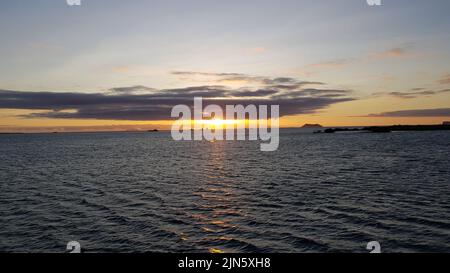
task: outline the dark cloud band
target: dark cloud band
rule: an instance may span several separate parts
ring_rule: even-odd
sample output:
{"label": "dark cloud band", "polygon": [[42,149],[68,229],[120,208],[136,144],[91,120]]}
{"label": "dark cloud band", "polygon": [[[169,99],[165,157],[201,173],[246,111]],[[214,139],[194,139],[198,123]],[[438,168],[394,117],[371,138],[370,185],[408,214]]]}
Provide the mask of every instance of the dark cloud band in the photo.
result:
{"label": "dark cloud band", "polygon": [[161,90],[147,89],[151,92],[144,94],[137,94],[133,93],[138,87],[130,87],[130,92],[122,87],[119,92],[113,94],[109,93],[82,93],[60,92],[31,92],[0,90],[0,109],[49,110],[46,112],[32,113],[23,117],[28,118],[88,119],[111,120],[138,120],[143,121],[171,119],[170,114],[172,107],[179,104],[192,105],[194,96],[204,97],[204,104],[217,104],[221,106],[242,104],[247,105],[251,104],[260,105],[280,105],[281,116],[312,113],[336,103],[354,100],[347,96],[349,92],[342,90],[325,90],[315,89],[295,90],[296,96],[280,96],[285,90],[277,88],[250,90],[252,89],[241,89],[235,90],[220,86],[206,86]]}

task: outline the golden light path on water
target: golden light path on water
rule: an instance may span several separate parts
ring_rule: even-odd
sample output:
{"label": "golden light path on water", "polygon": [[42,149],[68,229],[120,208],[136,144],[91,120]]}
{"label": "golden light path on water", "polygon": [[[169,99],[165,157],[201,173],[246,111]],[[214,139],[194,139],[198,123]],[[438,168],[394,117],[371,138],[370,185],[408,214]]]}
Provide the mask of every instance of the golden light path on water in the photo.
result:
{"label": "golden light path on water", "polygon": [[192,129],[199,129],[203,128],[214,129],[224,129],[231,128],[229,129],[240,128],[247,128],[251,127],[255,128],[262,125],[269,127],[271,127],[271,120],[250,120],[238,119],[230,120],[213,118],[215,119],[191,120],[180,120],[173,123],[179,126],[188,127]]}

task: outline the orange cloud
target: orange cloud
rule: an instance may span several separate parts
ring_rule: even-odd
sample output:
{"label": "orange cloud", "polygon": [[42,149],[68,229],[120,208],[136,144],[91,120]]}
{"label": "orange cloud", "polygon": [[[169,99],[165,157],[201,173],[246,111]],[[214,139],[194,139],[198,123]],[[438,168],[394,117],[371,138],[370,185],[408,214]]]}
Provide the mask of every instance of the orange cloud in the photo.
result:
{"label": "orange cloud", "polygon": [[393,48],[385,51],[377,52],[363,56],[358,57],[354,58],[344,58],[328,61],[310,64],[305,66],[297,71],[301,74],[308,76],[318,73],[323,70],[334,69],[341,68],[348,65],[360,62],[383,59],[392,58],[403,58],[409,56],[409,52],[408,52],[407,48],[397,47],[398,48]]}
{"label": "orange cloud", "polygon": [[395,58],[400,58],[404,57],[408,55],[408,52],[406,48],[394,48],[389,50],[372,54],[371,57],[376,59]]}
{"label": "orange cloud", "polygon": [[263,47],[255,47],[254,49],[253,47],[251,51],[258,54],[261,53],[263,53],[267,50]]}
{"label": "orange cloud", "polygon": [[438,82],[441,84],[450,84],[450,74],[445,75],[442,79],[441,78]]}

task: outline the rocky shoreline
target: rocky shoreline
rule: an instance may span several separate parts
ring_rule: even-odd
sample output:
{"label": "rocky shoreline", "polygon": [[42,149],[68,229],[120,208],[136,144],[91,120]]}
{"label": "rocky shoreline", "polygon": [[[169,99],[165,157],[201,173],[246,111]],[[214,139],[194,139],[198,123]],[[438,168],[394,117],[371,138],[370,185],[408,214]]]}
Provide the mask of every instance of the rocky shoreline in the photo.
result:
{"label": "rocky shoreline", "polygon": [[450,125],[444,124],[440,125],[404,125],[382,126],[375,126],[360,128],[329,128],[324,130],[320,130],[313,133],[325,133],[348,132],[359,132],[357,131],[376,133],[388,133],[398,131],[435,131],[450,130]]}

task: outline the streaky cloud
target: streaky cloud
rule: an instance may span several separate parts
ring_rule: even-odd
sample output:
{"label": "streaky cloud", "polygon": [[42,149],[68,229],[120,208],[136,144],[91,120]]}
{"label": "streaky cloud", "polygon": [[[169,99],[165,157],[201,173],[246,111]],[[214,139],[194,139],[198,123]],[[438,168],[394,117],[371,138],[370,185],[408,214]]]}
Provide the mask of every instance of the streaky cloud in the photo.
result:
{"label": "streaky cloud", "polygon": [[192,79],[195,77],[205,77],[209,78],[212,77],[216,82],[224,84],[236,82],[241,82],[245,84],[258,84],[264,86],[273,86],[274,88],[291,89],[299,88],[306,85],[324,85],[326,84],[321,82],[305,81],[301,81],[295,78],[289,77],[275,77],[275,78],[259,76],[254,76],[241,73],[219,73],[207,72],[185,71],[175,71],[171,73],[174,75],[182,76],[188,79]]}
{"label": "streaky cloud", "polygon": [[436,90],[428,90],[421,88],[413,88],[411,91],[407,92],[387,92],[375,93],[375,95],[386,95],[395,97],[403,99],[413,99],[417,98],[437,95],[441,94],[448,93],[450,92],[450,89]]}
{"label": "streaky cloud", "polygon": [[110,92],[117,93],[129,93],[148,92],[152,92],[156,91],[156,89],[140,85],[135,85],[137,86],[123,87],[118,87],[109,89]]}
{"label": "streaky cloud", "polygon": [[436,109],[419,109],[409,110],[397,111],[387,112],[376,114],[370,114],[363,117],[450,117],[450,108],[440,108]]}

